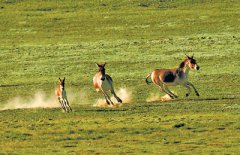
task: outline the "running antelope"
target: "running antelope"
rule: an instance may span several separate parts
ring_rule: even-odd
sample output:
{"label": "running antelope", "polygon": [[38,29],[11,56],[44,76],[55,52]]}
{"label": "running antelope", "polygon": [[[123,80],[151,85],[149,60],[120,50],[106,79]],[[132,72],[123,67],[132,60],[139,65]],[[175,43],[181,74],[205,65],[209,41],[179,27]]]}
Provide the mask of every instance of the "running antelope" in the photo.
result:
{"label": "running antelope", "polygon": [[178,96],[174,94],[169,90],[167,86],[169,86],[182,85],[186,87],[188,91],[186,94],[186,97],[190,95],[191,87],[193,88],[197,96],[199,96],[199,94],[193,84],[188,81],[188,75],[190,68],[195,70],[199,70],[200,68],[197,64],[195,59],[193,57],[190,57],[185,54],[186,56],[185,60],[181,62],[178,68],[170,69],[155,69],[152,73],[148,75],[146,79],[146,83],[149,84],[148,78],[151,77],[152,82],[158,86],[159,86],[160,90],[165,93],[169,95],[172,99],[177,98]]}
{"label": "running antelope", "polygon": [[66,92],[65,87],[65,76],[63,80],[62,81],[59,77],[59,80],[60,86],[56,89],[55,93],[57,97],[62,108],[65,112],[72,111],[72,110],[70,106],[68,101]]}
{"label": "running antelope", "polygon": [[107,91],[109,91],[110,89],[111,92],[120,104],[121,102],[122,104],[122,101],[116,94],[113,87],[113,81],[111,77],[107,74],[105,74],[105,67],[106,63],[105,63],[101,65],[100,65],[96,63],[97,67],[98,67],[98,71],[94,77],[93,78],[93,84],[96,90],[97,91],[101,90],[105,98],[108,105],[112,104],[113,105],[114,105],[107,93]]}

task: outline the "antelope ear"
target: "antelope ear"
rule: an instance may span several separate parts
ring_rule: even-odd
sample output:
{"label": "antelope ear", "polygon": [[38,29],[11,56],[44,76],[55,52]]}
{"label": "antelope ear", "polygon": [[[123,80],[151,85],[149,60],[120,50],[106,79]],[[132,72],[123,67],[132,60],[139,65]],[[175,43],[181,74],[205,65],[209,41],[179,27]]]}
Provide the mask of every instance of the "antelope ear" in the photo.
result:
{"label": "antelope ear", "polygon": [[65,78],[64,76],[63,82],[65,82]]}
{"label": "antelope ear", "polygon": [[188,59],[190,59],[190,57],[186,54],[185,54]]}
{"label": "antelope ear", "polygon": [[98,68],[99,66],[99,64],[97,63],[95,63]]}
{"label": "antelope ear", "polygon": [[191,58],[193,59],[194,55],[194,53]]}

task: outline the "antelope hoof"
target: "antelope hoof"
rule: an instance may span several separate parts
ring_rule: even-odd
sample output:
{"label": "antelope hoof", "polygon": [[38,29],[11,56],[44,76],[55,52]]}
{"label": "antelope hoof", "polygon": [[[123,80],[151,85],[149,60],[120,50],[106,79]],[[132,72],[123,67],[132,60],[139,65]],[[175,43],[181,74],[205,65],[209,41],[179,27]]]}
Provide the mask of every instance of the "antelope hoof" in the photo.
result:
{"label": "antelope hoof", "polygon": [[200,94],[198,93],[195,94],[198,96],[200,96]]}
{"label": "antelope hoof", "polygon": [[175,97],[171,95],[169,95],[171,99],[174,99]]}
{"label": "antelope hoof", "polygon": [[189,93],[187,93],[186,96],[187,98],[189,95]]}
{"label": "antelope hoof", "polygon": [[122,100],[120,99],[117,100],[119,101],[117,102],[122,103]]}
{"label": "antelope hoof", "polygon": [[109,101],[106,101],[108,105],[111,105]]}

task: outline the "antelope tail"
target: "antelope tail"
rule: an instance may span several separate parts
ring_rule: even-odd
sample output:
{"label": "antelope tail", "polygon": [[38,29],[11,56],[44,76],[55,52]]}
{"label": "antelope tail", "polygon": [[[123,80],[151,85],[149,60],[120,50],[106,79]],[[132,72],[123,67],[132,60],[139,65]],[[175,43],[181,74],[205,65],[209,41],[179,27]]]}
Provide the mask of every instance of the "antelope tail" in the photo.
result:
{"label": "antelope tail", "polygon": [[146,78],[145,80],[147,84],[151,83],[153,82],[148,81],[148,79],[151,75],[150,73]]}

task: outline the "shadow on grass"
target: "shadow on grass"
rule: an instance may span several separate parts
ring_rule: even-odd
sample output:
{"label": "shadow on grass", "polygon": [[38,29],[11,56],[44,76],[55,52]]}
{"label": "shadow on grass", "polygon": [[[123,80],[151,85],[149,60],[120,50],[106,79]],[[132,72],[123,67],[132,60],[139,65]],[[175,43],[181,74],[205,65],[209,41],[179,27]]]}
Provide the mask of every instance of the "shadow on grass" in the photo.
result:
{"label": "shadow on grass", "polygon": [[188,98],[178,99],[174,99],[170,100],[162,101],[160,99],[156,101],[150,101],[147,103],[168,103],[182,101],[210,101],[225,100],[236,100],[240,99],[240,98],[236,97],[212,97],[208,98],[190,98],[192,99]]}
{"label": "shadow on grass", "polygon": [[26,83],[22,84],[0,84],[0,87],[4,87],[2,88],[7,87],[5,88],[10,87],[25,87],[25,86],[38,85],[35,83]]}
{"label": "shadow on grass", "polygon": [[224,100],[236,100],[240,98],[236,97],[212,97],[210,98],[202,98],[188,99],[183,99],[183,100],[198,101],[209,101]]}
{"label": "shadow on grass", "polygon": [[22,84],[8,84],[4,85],[0,85],[0,87],[16,87],[25,86]]}
{"label": "shadow on grass", "polygon": [[87,109],[84,111],[92,111],[101,113],[110,112],[123,111],[128,111],[128,109],[120,109],[116,108],[114,109],[106,108],[102,109],[98,108],[100,109]]}

